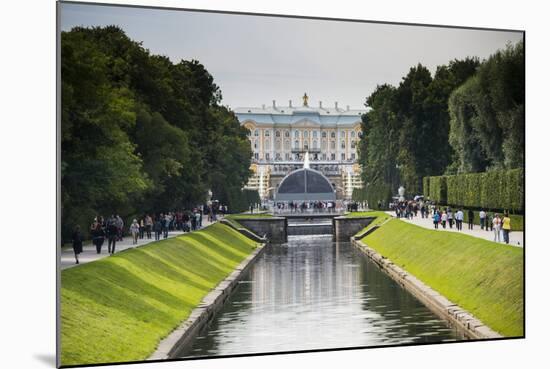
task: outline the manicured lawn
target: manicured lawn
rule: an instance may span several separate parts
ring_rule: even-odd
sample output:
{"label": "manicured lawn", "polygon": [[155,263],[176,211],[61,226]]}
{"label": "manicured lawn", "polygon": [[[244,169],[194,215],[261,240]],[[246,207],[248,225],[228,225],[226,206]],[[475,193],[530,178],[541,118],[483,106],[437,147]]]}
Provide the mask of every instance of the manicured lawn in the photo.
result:
{"label": "manicured lawn", "polygon": [[227,215],[226,218],[230,218],[239,219],[248,218],[267,217],[272,217],[273,215],[269,213],[241,213],[239,214],[235,214]]}
{"label": "manicured lawn", "polygon": [[364,243],[406,270],[460,306],[473,314],[493,329],[505,336],[523,336],[523,248],[504,245],[462,234],[430,230],[395,219],[392,219],[378,229],[362,239]]}
{"label": "manicured lawn", "polygon": [[381,221],[391,217],[390,215],[383,211],[359,211],[357,212],[349,212],[344,214],[345,217],[375,217],[383,219]]}
{"label": "manicured lawn", "polygon": [[61,364],[66,365],[143,360],[153,353],[158,343],[183,321],[209,291],[230,274],[239,263],[257,247],[256,243],[227,226],[217,223],[199,231],[153,243],[93,262],[61,271]]}
{"label": "manicured lawn", "polygon": [[245,228],[239,223],[238,219],[249,219],[260,218],[271,217],[274,215],[267,213],[243,213],[239,214],[234,214],[228,215],[224,218],[233,224],[233,225],[239,228]]}

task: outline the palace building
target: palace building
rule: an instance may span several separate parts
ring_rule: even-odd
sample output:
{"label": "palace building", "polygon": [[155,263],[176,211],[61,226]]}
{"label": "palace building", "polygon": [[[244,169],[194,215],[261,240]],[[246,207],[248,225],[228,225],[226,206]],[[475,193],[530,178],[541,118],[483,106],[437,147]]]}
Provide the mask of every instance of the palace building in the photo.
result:
{"label": "palace building", "polygon": [[274,100],[271,106],[235,108],[234,112],[242,125],[249,130],[249,136],[253,154],[252,168],[253,174],[245,188],[257,189],[262,199],[273,199],[282,180],[291,172],[303,167],[305,156],[308,155],[310,168],[323,174],[335,190],[336,199],[350,199],[354,188],[360,188],[362,184],[360,177],[360,168],[357,162],[357,143],[361,134],[361,117],[367,110],[351,110],[348,105],[345,109],[340,108],[337,103],[332,107],[324,107],[321,101],[317,107],[308,106],[308,95],[304,93],[302,106],[293,107],[291,99],[288,106],[278,106]]}

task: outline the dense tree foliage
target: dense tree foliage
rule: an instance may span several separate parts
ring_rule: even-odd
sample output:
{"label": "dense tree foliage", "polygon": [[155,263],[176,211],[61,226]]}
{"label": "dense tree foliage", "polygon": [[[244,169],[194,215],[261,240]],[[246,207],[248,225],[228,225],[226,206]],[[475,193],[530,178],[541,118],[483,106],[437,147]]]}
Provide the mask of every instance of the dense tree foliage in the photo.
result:
{"label": "dense tree foliage", "polygon": [[[451,161],[452,153],[449,143],[449,116],[447,108],[447,101],[452,92],[474,74],[480,62],[474,58],[468,58],[464,60],[453,60],[447,65],[438,67],[433,77],[428,69],[420,64],[412,68],[397,87],[385,84],[378,87],[367,99],[366,104],[370,109],[363,117],[362,129],[363,135],[359,145],[359,161],[363,168],[363,175],[367,193],[369,185],[374,189],[389,187],[391,191],[375,191],[379,193],[395,193],[400,184],[404,185],[409,193],[420,193],[422,186],[422,177],[435,173],[442,174]],[[390,199],[382,198],[386,203]]]}
{"label": "dense tree foliage", "polygon": [[387,192],[378,190],[387,186],[395,194],[399,185],[404,185],[409,195],[420,193],[425,185],[424,193],[437,193],[437,188],[431,189],[432,179],[423,181],[423,177],[447,174],[467,173],[519,168],[524,164],[524,55],[523,42],[498,51],[482,63],[475,57],[452,61],[447,65],[437,67],[433,77],[427,68],[419,64],[411,68],[398,86],[380,85],[365,101],[370,110],[363,116],[363,134],[359,147],[359,161],[363,168],[363,179],[366,186],[362,196],[373,200],[369,193],[369,186],[373,195]]}
{"label": "dense tree foliage", "polygon": [[450,172],[466,173],[497,169],[508,169],[522,167],[524,159],[523,153],[524,143],[524,83],[525,79],[523,42],[515,45],[508,45],[506,49],[500,50],[483,63],[476,74],[452,94],[449,100],[450,124],[450,131],[449,140],[456,154]]}
{"label": "dense tree foliage", "polygon": [[117,213],[127,217],[144,211],[150,212],[163,211],[197,205],[205,200],[209,189],[213,191],[213,196],[231,207],[232,198],[242,200],[243,195],[241,189],[248,179],[251,154],[246,129],[242,128],[233,113],[221,105],[221,92],[206,69],[197,61],[181,61],[175,64],[166,57],[151,54],[138,43],[129,39],[121,29],[112,26],[101,28],[75,28],[61,35],[61,54],[62,97],[61,128],[62,223],[64,235],[76,224],[88,225],[95,215]]}

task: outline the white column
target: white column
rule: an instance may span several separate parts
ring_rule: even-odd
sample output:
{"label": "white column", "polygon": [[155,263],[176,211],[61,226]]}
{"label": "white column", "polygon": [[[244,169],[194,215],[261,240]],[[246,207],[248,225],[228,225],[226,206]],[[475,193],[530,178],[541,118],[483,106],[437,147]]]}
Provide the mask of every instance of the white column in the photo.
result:
{"label": "white column", "polygon": [[275,129],[273,126],[271,129],[271,160],[274,160],[275,158]]}
{"label": "white column", "polygon": [[338,160],[338,162],[341,158],[341,152],[340,154],[341,148],[341,144],[340,131],[338,127],[337,126],[336,133],[336,160]]}

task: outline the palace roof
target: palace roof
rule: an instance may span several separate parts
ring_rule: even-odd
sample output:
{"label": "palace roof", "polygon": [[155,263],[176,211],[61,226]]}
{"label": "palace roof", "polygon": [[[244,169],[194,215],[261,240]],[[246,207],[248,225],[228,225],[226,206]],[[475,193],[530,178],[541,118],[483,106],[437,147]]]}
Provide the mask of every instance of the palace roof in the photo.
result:
{"label": "palace roof", "polygon": [[285,106],[272,106],[268,107],[243,107],[232,109],[241,123],[250,120],[262,124],[294,124],[303,120],[307,120],[322,125],[350,125],[361,122],[361,116],[369,110],[365,109],[343,109],[334,107],[332,108],[301,106],[297,107]]}

